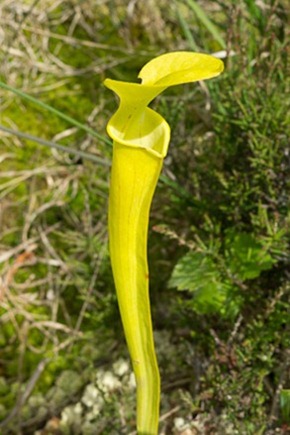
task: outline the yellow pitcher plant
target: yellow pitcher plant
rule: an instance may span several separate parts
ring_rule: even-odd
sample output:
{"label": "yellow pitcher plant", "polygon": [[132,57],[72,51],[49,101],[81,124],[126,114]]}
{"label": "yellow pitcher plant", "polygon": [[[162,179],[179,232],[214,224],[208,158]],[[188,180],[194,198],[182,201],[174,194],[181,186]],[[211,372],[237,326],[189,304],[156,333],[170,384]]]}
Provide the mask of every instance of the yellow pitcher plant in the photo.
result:
{"label": "yellow pitcher plant", "polygon": [[153,195],[168,147],[170,138],[170,127],[162,117],[148,106],[154,98],[170,86],[213,78],[223,71],[222,61],[210,55],[188,52],[172,52],[158,57],[150,61],[140,70],[139,77],[142,83],[131,83],[109,79],[105,80],[104,85],[115,92],[120,100],[119,108],[109,121],[107,128],[108,134],[114,141],[109,204],[109,238],[111,262],[121,317],[135,375],[137,388],[137,427],[138,435],[156,435],[158,431],[160,393],[160,380],[154,345],[149,296],[149,276],[147,260],[147,240],[149,213]]}

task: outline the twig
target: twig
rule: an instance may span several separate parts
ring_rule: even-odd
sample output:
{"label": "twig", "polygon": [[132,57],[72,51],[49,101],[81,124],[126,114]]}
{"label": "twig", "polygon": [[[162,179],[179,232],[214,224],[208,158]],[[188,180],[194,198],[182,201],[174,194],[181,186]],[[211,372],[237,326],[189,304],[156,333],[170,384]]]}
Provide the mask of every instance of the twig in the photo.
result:
{"label": "twig", "polygon": [[77,333],[79,330],[89,304],[91,297],[100,268],[106,249],[106,243],[104,243],[99,255],[97,259],[93,275],[90,282],[87,294],[86,293],[86,298],[83,304],[79,315],[75,326],[74,332]]}
{"label": "twig", "polygon": [[17,404],[15,406],[11,411],[9,415],[1,422],[0,423],[0,428],[2,428],[6,426],[19,412],[31,394],[39,378],[43,372],[46,366],[51,360],[51,358],[45,358],[40,362],[36,368],[36,369],[29,380],[23,393],[18,400]]}
{"label": "twig", "polygon": [[227,342],[227,345],[228,351],[231,346],[237,334],[242,322],[243,318],[243,316],[241,315],[239,315],[236,321],[233,329]]}

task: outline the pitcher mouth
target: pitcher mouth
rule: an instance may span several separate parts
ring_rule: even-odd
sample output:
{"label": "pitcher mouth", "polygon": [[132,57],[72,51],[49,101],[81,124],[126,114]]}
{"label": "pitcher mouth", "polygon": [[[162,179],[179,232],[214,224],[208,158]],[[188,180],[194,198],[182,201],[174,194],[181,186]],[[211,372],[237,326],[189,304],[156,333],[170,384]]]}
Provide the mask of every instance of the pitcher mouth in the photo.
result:
{"label": "pitcher mouth", "polygon": [[170,128],[167,122],[157,113],[153,110],[147,107],[144,109],[127,115],[122,112],[121,106],[118,111],[113,116],[107,126],[107,131],[110,137],[115,141],[129,147],[137,147],[145,150],[159,158],[163,158],[166,156],[170,140]]}

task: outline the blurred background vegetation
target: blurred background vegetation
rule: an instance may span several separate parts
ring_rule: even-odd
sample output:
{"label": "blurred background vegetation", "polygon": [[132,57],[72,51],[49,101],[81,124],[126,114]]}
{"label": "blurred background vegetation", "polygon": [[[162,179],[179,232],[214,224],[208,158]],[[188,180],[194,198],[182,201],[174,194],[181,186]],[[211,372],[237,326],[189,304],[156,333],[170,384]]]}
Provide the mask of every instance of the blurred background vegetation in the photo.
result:
{"label": "blurred background vegetation", "polygon": [[152,207],[149,236],[149,254],[153,319],[162,386],[160,434],[248,435],[290,433],[289,232],[289,180],[290,158],[289,135],[289,80],[287,76],[287,2],[282,0],[232,0],[211,2],[206,0],[2,0],[0,6],[0,80],[74,118],[100,134],[97,138],[60,117],[6,89],[0,89],[0,125],[90,153],[102,159],[97,163],[0,131],[0,434],[64,434],[107,435],[134,434],[135,396],[134,383],[119,316],[107,249],[107,209],[111,147],[105,132],[106,123],[117,107],[116,98],[101,85],[105,77],[136,81],[137,72],[151,58],[167,51],[190,50],[216,54],[225,61],[225,72],[215,80],[170,89],[153,104],[172,126],[171,146]]}

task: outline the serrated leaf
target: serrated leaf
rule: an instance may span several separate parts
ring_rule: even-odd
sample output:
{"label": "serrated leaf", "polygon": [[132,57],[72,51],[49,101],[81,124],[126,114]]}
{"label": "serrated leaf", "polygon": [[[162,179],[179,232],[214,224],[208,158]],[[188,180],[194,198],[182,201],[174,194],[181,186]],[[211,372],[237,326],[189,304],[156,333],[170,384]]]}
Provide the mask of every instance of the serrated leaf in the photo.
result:
{"label": "serrated leaf", "polygon": [[226,238],[225,247],[226,245],[225,253],[227,264],[232,274],[239,278],[241,280],[254,279],[260,276],[262,271],[271,269],[275,261],[267,250],[256,240],[254,236],[248,233],[238,233],[230,231]]}
{"label": "serrated leaf", "polygon": [[204,313],[208,312],[219,311],[226,301],[228,290],[228,284],[223,282],[222,281],[220,274],[215,264],[211,258],[207,257],[203,254],[194,252],[189,252],[179,260],[173,271],[169,284],[170,287],[177,287],[178,290],[182,291],[186,290],[194,292],[194,301],[197,311]]}

